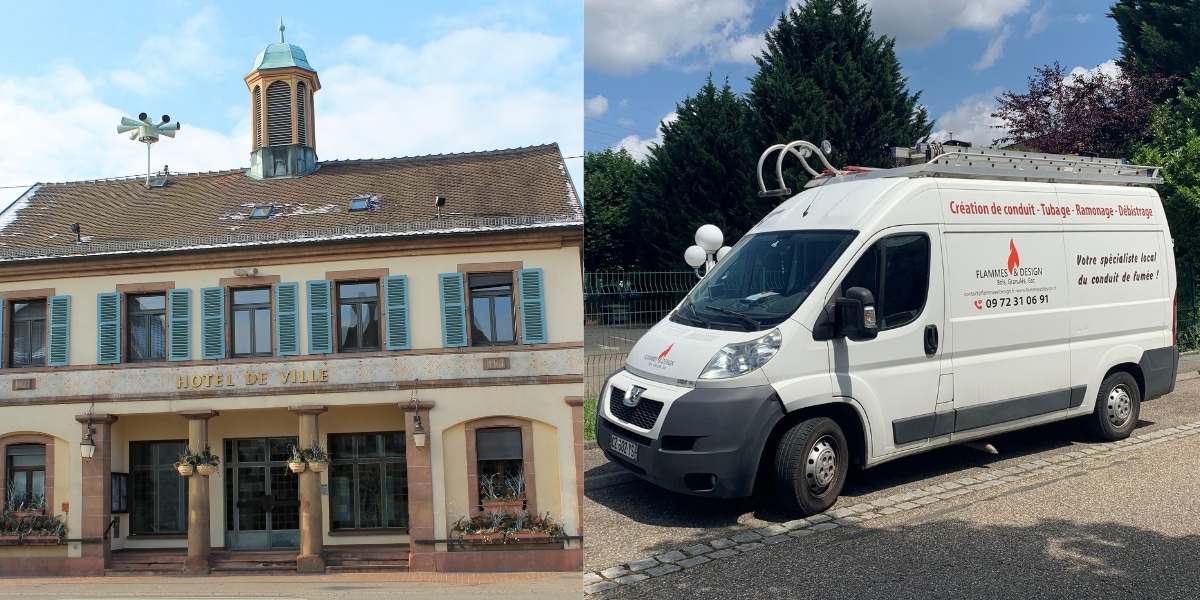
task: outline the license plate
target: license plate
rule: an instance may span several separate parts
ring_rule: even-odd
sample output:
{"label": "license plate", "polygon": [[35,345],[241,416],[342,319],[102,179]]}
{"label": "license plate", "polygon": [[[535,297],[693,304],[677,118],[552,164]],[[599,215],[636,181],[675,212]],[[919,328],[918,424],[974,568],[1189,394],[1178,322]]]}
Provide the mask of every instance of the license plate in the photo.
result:
{"label": "license plate", "polygon": [[628,458],[633,461],[637,461],[639,446],[634,443],[613,435],[610,438],[610,449],[619,454]]}

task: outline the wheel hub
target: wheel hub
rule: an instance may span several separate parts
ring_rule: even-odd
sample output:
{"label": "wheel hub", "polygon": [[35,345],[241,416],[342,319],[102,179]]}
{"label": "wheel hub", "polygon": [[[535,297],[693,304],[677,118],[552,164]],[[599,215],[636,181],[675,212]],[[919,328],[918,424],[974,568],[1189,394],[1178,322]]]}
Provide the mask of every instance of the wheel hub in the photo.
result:
{"label": "wheel hub", "polygon": [[837,473],[837,452],[832,439],[827,436],[818,440],[811,448],[806,458],[805,475],[810,490],[815,493],[820,493],[826,490],[833,481]]}
{"label": "wheel hub", "polygon": [[1125,386],[1120,385],[1113,388],[1108,395],[1106,405],[1107,411],[1107,416],[1111,424],[1118,427],[1125,425],[1131,416],[1132,412],[1132,399],[1128,391]]}

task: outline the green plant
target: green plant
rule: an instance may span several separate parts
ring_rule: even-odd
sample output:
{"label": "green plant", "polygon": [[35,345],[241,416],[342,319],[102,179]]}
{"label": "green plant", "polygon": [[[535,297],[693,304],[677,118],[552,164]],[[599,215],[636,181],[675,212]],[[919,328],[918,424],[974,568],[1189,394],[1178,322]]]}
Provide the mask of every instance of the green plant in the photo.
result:
{"label": "green plant", "polygon": [[193,467],[199,466],[201,463],[201,455],[192,451],[189,446],[185,446],[183,453],[180,454],[176,465],[189,465]]}
{"label": "green plant", "polygon": [[204,449],[197,457],[197,465],[204,464],[215,467],[219,466],[220,461],[220,457],[211,453],[210,446],[206,445]]}
{"label": "green plant", "polygon": [[450,537],[457,539],[470,535],[481,535],[485,541],[496,543],[512,543],[521,540],[515,539],[514,534],[525,533],[547,533],[554,538],[566,535],[563,525],[555,520],[548,511],[541,516],[533,515],[521,510],[511,512],[498,510],[493,510],[486,513],[467,517],[460,517],[450,529]]}
{"label": "green plant", "polygon": [[292,463],[306,463],[308,462],[305,451],[302,450],[294,444],[289,447],[290,456],[287,462]]}
{"label": "green plant", "polygon": [[328,462],[330,458],[327,450],[316,441],[313,441],[311,447],[304,451],[306,456],[310,462]]}

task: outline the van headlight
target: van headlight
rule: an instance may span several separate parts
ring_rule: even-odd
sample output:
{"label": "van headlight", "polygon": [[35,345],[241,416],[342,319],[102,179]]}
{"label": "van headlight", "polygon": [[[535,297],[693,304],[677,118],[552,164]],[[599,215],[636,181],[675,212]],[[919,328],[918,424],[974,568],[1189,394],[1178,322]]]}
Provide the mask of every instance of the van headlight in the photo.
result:
{"label": "van headlight", "polygon": [[782,337],[779,329],[775,329],[765,335],[752,341],[735,344],[729,344],[718,351],[705,368],[699,379],[721,379],[739,376],[753,371],[765,365],[778,351],[781,345]]}

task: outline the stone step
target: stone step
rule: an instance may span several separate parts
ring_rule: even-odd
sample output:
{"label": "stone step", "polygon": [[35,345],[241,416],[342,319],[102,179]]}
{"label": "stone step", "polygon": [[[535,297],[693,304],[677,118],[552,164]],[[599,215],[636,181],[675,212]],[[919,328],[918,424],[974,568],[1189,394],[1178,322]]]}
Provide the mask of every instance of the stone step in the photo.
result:
{"label": "stone step", "polygon": [[335,565],[326,565],[326,573],[381,573],[404,572],[408,572],[408,566],[405,562],[403,565],[369,565],[357,566]]}

